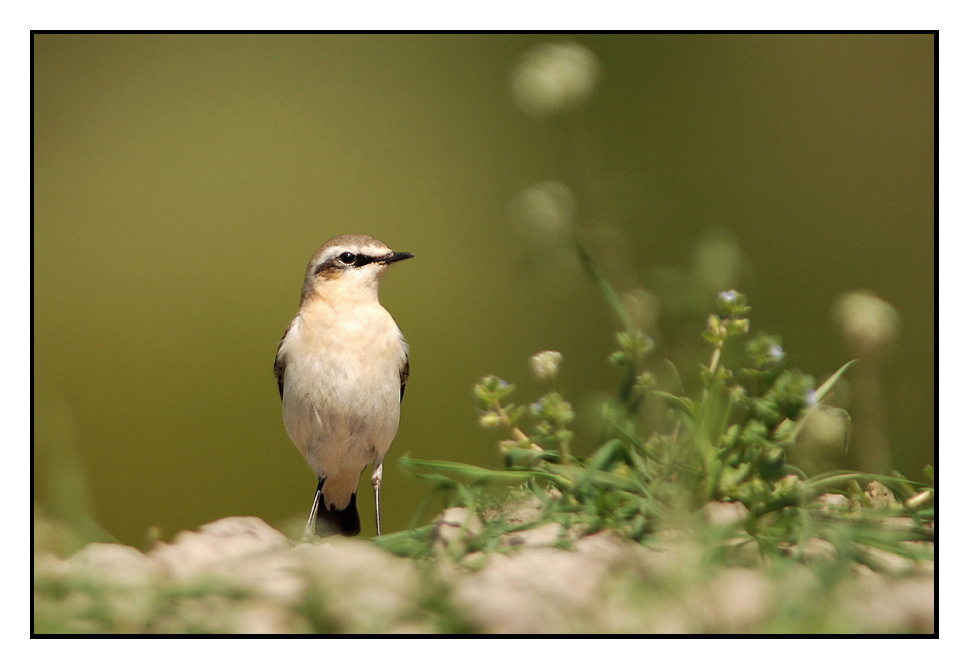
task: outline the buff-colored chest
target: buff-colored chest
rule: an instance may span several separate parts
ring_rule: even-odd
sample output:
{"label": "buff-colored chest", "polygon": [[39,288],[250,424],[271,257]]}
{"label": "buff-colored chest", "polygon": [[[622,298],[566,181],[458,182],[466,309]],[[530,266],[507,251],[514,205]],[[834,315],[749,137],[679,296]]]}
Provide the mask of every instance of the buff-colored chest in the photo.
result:
{"label": "buff-colored chest", "polygon": [[375,459],[381,460],[392,442],[398,428],[400,401],[400,370],[406,357],[406,348],[398,326],[377,301],[344,309],[320,301],[302,306],[280,349],[287,361],[284,378],[283,417],[288,434],[318,476],[337,478],[353,474],[354,480],[362,468]]}

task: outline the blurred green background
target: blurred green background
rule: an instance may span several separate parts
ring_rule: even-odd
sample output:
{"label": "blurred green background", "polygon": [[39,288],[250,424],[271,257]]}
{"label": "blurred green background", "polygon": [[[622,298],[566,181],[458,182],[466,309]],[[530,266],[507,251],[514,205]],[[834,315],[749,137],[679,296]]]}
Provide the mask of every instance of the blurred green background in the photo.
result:
{"label": "blurred green background", "polygon": [[[558,388],[582,411],[619,381],[605,359],[614,348],[616,322],[587,278],[556,240],[522,224],[523,192],[549,179],[571,188],[574,224],[604,270],[624,292],[639,286],[649,328],[661,346],[652,362],[659,372],[670,357],[685,380],[696,373],[699,336],[718,289],[736,287],[749,295],[754,329],[779,334],[793,363],[821,380],[853,355],[830,318],[833,300],[847,289],[870,289],[895,306],[903,322],[894,347],[879,364],[882,410],[894,468],[916,478],[933,457],[935,437],[935,44],[933,35],[459,35],[34,35],[33,40],[33,476],[35,505],[62,516],[86,504],[112,536],[141,547],[152,525],[165,537],[226,515],[257,515],[279,526],[303,522],[315,488],[314,477],[286,436],[271,368],[278,340],[297,307],[304,266],[319,244],[338,234],[363,231],[417,257],[390,270],[380,293],[411,345],[411,373],[400,430],[384,467],[385,530],[407,528],[429,488],[395,466],[399,455],[500,466],[496,434],[477,427],[470,388],[482,374],[493,373],[519,385],[517,400],[533,399],[538,385],[528,379],[527,356],[546,348],[565,355]],[[516,107],[510,81],[521,56],[540,43],[567,40],[586,46],[598,59],[595,93],[576,110],[543,120]],[[368,477],[359,495],[365,535],[374,532]],[[77,487],[76,472],[85,474],[89,498]]]}

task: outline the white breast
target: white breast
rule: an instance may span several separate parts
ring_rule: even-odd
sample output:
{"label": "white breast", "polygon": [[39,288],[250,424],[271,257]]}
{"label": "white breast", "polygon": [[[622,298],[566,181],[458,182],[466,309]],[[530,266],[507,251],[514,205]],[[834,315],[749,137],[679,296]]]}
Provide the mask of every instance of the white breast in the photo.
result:
{"label": "white breast", "polygon": [[406,347],[399,329],[389,314],[376,302],[341,311],[321,303],[303,305],[279,350],[286,358],[283,395],[283,417],[288,434],[317,475],[333,479],[352,479],[352,489],[330,492],[327,501],[341,505],[356,488],[356,482],[362,469],[376,458],[381,460],[395,437],[399,421],[400,397],[400,368],[406,355]]}

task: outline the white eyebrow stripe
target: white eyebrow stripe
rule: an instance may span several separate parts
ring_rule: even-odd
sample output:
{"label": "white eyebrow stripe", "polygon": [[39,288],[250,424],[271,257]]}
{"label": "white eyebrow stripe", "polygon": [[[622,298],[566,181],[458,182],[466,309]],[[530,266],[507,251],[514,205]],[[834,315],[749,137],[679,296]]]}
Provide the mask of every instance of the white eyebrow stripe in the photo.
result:
{"label": "white eyebrow stripe", "polygon": [[352,253],[355,255],[363,255],[369,257],[379,257],[385,255],[391,251],[388,249],[373,247],[362,247],[340,246],[329,249],[320,257],[319,262],[324,262],[324,261],[336,258],[346,252]]}

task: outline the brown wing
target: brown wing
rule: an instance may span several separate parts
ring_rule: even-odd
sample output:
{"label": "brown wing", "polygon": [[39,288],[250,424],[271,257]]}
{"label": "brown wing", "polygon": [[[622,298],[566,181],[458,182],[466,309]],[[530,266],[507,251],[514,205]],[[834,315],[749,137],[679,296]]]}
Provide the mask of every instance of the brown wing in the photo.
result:
{"label": "brown wing", "polygon": [[278,385],[280,397],[283,398],[284,379],[286,360],[285,356],[280,354],[281,346],[292,326],[293,322],[291,321],[287,327],[277,348],[274,366],[274,372]]}
{"label": "brown wing", "polygon": [[402,402],[402,400],[409,375],[409,357],[405,355],[404,361],[400,369],[400,398]]}

